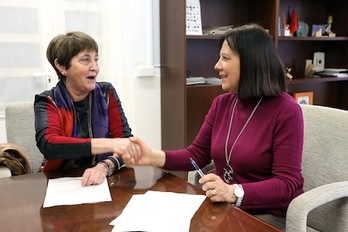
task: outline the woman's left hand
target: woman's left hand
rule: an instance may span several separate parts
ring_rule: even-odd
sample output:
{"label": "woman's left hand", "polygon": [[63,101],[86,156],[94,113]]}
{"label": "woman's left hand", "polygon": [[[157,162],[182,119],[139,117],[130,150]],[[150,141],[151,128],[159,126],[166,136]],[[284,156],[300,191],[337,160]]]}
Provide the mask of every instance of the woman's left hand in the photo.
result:
{"label": "woman's left hand", "polygon": [[199,183],[203,184],[202,185],[202,188],[205,192],[207,197],[209,197],[212,202],[224,202],[233,203],[237,200],[234,194],[233,195],[234,189],[233,185],[229,185],[224,182],[218,175],[211,173],[206,175],[199,179]]}
{"label": "woman's left hand", "polygon": [[101,184],[106,178],[108,171],[104,165],[98,164],[97,165],[91,168],[86,169],[83,174],[82,179],[82,186],[97,185]]}

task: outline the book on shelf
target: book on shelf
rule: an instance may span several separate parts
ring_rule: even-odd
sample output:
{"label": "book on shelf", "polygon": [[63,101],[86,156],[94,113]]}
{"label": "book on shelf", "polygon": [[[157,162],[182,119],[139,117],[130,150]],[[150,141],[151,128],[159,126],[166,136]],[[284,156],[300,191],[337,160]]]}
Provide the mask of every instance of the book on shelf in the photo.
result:
{"label": "book on shelf", "polygon": [[233,28],[233,25],[229,25],[225,26],[219,26],[209,27],[203,28],[203,34],[206,35],[221,35],[230,30]]}
{"label": "book on shelf", "polygon": [[206,84],[206,81],[204,77],[188,77],[190,78],[186,78],[186,85],[195,85],[202,84]]}
{"label": "book on shelf", "polygon": [[186,78],[186,85],[205,85],[203,84],[212,85],[221,85],[221,80],[220,78],[212,77],[188,77],[190,78]]}
{"label": "book on shelf", "polygon": [[221,79],[216,77],[207,77],[206,79],[205,77],[207,84],[221,85]]}
{"label": "book on shelf", "polygon": [[323,71],[315,73],[315,75],[319,75],[321,77],[336,77],[341,78],[348,77],[348,69],[344,69],[330,68],[325,68]]}

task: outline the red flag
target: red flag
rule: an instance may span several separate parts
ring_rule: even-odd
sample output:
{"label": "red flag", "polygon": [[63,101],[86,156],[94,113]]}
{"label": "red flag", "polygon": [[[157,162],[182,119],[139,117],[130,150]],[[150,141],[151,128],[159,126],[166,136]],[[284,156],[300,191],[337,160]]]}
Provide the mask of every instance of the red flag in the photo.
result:
{"label": "red flag", "polygon": [[294,7],[291,15],[290,29],[290,33],[292,33],[292,34],[296,32],[298,28],[298,20]]}

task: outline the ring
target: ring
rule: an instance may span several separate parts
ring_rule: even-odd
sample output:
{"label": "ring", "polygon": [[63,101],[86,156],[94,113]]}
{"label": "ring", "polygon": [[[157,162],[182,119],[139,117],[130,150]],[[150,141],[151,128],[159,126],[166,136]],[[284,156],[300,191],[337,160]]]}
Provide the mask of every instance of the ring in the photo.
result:
{"label": "ring", "polygon": [[211,190],[212,196],[215,196],[217,192],[215,191],[217,190],[213,189]]}

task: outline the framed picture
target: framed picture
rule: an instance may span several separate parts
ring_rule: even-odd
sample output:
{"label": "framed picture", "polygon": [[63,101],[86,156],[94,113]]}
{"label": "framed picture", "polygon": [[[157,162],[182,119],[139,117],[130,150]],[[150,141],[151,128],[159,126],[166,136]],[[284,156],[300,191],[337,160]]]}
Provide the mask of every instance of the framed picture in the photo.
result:
{"label": "framed picture", "polygon": [[303,104],[312,105],[313,103],[313,92],[301,92],[297,93],[294,93],[293,96],[298,104]]}
{"label": "framed picture", "polygon": [[326,25],[324,24],[316,24],[312,25],[312,37],[316,37],[316,33],[320,31],[321,29],[321,33],[319,33],[320,35],[318,36],[322,36],[325,32],[326,34]]}

